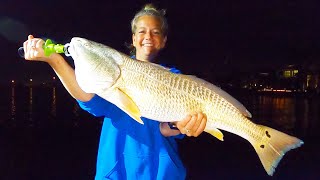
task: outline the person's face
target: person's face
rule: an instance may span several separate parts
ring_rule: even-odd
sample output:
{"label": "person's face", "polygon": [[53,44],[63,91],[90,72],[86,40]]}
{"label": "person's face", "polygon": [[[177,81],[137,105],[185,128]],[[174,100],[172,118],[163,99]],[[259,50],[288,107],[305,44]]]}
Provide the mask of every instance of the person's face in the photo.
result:
{"label": "person's face", "polygon": [[155,17],[146,15],[145,16],[141,16],[138,20],[136,24],[136,31],[132,36],[133,45],[136,49],[136,58],[140,60],[150,61],[155,57],[156,57],[159,51],[164,47],[166,42],[166,38],[161,30],[161,24],[159,20]]}

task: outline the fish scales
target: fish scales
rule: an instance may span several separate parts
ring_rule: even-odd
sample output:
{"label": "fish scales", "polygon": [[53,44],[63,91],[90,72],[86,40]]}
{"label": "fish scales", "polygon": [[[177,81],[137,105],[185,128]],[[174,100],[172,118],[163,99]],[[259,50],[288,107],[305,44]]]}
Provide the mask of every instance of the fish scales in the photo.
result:
{"label": "fish scales", "polygon": [[[145,97],[139,100],[140,102],[136,103],[142,112],[150,110],[154,110],[151,112],[145,112],[147,118],[156,117],[161,121],[175,121],[183,118],[187,112],[194,110],[195,108],[199,108],[200,103],[195,100],[191,102],[186,102],[186,93],[182,93],[185,92],[191,91],[195,88],[190,88],[191,85],[189,81],[178,78],[174,76],[176,75],[169,72],[161,67],[155,69],[154,66],[144,67],[145,63],[143,62],[135,63],[131,66],[132,61],[130,59],[125,66],[127,68],[121,69],[123,83],[125,84],[126,93],[135,100],[138,100],[138,98]],[[169,74],[163,75],[163,71],[167,72]],[[143,84],[150,84],[150,86],[146,86]],[[174,113],[167,113],[171,111],[174,111]],[[176,104],[180,104],[178,108]],[[140,66],[135,65],[140,63]],[[154,99],[151,102],[150,99]]]}
{"label": "fish scales", "polygon": [[80,87],[86,92],[91,93],[95,93],[114,104],[125,112],[138,122],[142,123],[141,116],[158,121],[167,122],[181,120],[188,114],[195,111],[199,111],[205,113],[208,121],[204,130],[220,140],[223,140],[223,135],[220,130],[226,131],[237,135],[249,141],[254,148],[264,168],[269,175],[273,175],[276,167],[285,153],[290,150],[301,146],[304,142],[297,138],[268,127],[256,124],[252,121],[250,112],[239,102],[223,90],[212,84],[196,77],[172,73],[167,69],[158,65],[131,59],[126,55],[119,52],[105,45],[81,38],[73,38],[70,43],[69,51],[75,63],[76,78]]}
{"label": "fish scales", "polygon": [[[197,111],[204,112],[209,120],[207,124],[212,124],[213,127],[227,131],[240,136],[249,140],[254,139],[260,140],[264,135],[259,127],[252,123],[238,111],[238,109],[216,93],[205,86],[198,85],[204,82],[191,81],[189,78],[184,79],[168,71],[161,67],[155,68],[151,65],[146,67],[145,62],[135,62],[130,59],[124,61],[124,69],[122,69],[122,73],[126,91],[130,97],[142,97],[147,95],[145,94],[152,94],[151,97],[142,98],[146,101],[139,100],[142,103],[136,103],[143,113],[148,118],[156,118],[161,121],[176,121],[182,119],[188,112]],[[193,99],[188,103],[185,101],[190,98],[191,95]],[[185,104],[185,106],[177,107],[176,104]],[[145,84],[151,84],[151,86],[142,86]],[[138,102],[138,98],[133,100]],[[158,85],[162,83],[162,87]],[[154,99],[153,103],[150,99]]]}
{"label": "fish scales", "polygon": [[[182,119],[186,113],[193,111],[201,111],[205,113],[209,120],[208,124],[214,124],[215,127],[231,132],[235,134],[239,134],[245,138],[250,138],[244,135],[248,133],[253,134],[255,133],[249,131],[255,131],[252,126],[248,126],[247,119],[236,121],[234,120],[244,118],[242,114],[231,104],[219,96],[211,90],[211,91],[205,86],[200,86],[198,82],[188,79],[184,79],[175,74],[168,72],[161,67],[157,68],[150,66],[145,67],[146,62],[140,62],[136,63],[130,59],[124,62],[124,69],[121,70],[123,76],[124,84],[126,84],[126,91],[130,97],[142,97],[150,93],[153,97],[147,97],[145,101],[140,101],[145,103],[138,104],[138,107],[142,107],[141,111],[148,111],[143,114],[151,114],[146,118],[153,118],[155,117],[163,119],[163,121],[176,121]],[[188,110],[181,111],[173,104],[187,104],[180,109],[188,109]],[[191,95],[194,100],[188,103],[185,102],[189,99]],[[155,103],[151,102],[150,99],[160,99]],[[146,87],[142,84],[151,84],[151,86]],[[214,107],[206,104],[212,104],[217,105]],[[247,133],[243,133],[243,131],[248,131]],[[162,87],[158,85],[162,83]],[[162,117],[157,117],[158,114]],[[130,89],[129,87],[136,87]],[[156,98],[159,96],[160,94],[160,98]],[[172,113],[169,111],[175,111]],[[168,116],[170,115],[176,115],[174,116]],[[210,108],[205,108],[207,106]]]}
{"label": "fish scales", "polygon": [[[199,86],[199,83],[197,83],[188,79],[179,78],[179,75],[176,75],[169,72],[163,73],[163,67],[155,68],[153,66],[145,67],[143,62],[136,63],[129,59],[125,64],[121,72],[122,73],[126,91],[130,97],[143,97],[147,94],[152,94],[151,97],[142,98],[146,101],[141,100],[137,104],[141,111],[147,118],[155,119],[162,121],[176,121],[182,119],[188,112],[197,111],[202,111],[207,115],[209,127],[211,123],[213,127],[227,131],[238,135],[248,140],[255,139],[261,139],[263,134],[259,127],[249,121],[231,104],[220,96],[204,86]],[[180,108],[175,105],[177,104],[185,104],[185,100],[191,98],[187,96],[191,96],[195,99]],[[151,84],[151,86],[144,87],[143,84]],[[206,104],[213,104],[215,107],[208,105],[206,109]],[[138,99],[133,99],[134,101],[138,101]],[[158,86],[161,82],[162,86]],[[153,103],[150,99],[154,99]]]}

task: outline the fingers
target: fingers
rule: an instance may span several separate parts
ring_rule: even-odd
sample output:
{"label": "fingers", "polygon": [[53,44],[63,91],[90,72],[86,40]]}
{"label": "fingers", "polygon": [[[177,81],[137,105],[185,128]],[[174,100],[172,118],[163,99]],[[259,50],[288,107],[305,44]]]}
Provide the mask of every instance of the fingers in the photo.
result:
{"label": "fingers", "polygon": [[197,129],[196,125],[198,120],[198,114],[193,114],[192,113],[191,118],[188,123],[187,123],[185,127],[186,135],[191,136],[192,136],[192,135]]}
{"label": "fingers", "polygon": [[192,136],[196,137],[200,135],[203,131],[205,127],[206,123],[206,116],[202,113],[197,113],[193,115],[191,119],[186,126],[186,129],[190,130],[188,134],[186,135],[191,136]]}
{"label": "fingers", "polygon": [[44,58],[44,53],[42,47],[42,46],[44,42],[42,39],[36,38],[35,38],[31,35],[29,35],[28,38],[28,40],[23,43],[24,51],[24,55],[26,60],[40,60]]}
{"label": "fingers", "polygon": [[35,47],[38,48],[42,48],[42,47],[44,43],[44,41],[42,40],[40,40],[36,42]]}
{"label": "fingers", "polygon": [[30,40],[34,38],[33,35],[28,35],[28,40]]}
{"label": "fingers", "polygon": [[23,43],[24,53],[25,58],[28,59],[25,57],[29,57],[28,45],[30,42],[30,40],[34,38],[32,35],[28,35],[28,40]]}
{"label": "fingers", "polygon": [[196,117],[194,125],[191,127],[193,132],[197,132],[198,129],[201,123],[204,116],[202,113],[199,113],[195,114],[195,119]]}
{"label": "fingers", "polygon": [[180,131],[182,134],[187,134],[187,129],[185,128],[187,124],[191,119],[192,117],[191,115],[187,115],[186,118],[183,119],[183,120],[176,122],[176,126]]}
{"label": "fingers", "polygon": [[194,113],[190,115],[189,115],[184,119],[181,121],[177,122],[177,126],[180,131],[182,134],[186,134],[188,136],[192,136],[196,137],[200,135],[204,130],[206,125],[207,119],[205,114],[201,113]]}
{"label": "fingers", "polygon": [[36,46],[32,44],[35,44],[34,40],[32,40],[32,39],[28,37],[28,39],[25,44],[24,48],[25,54],[25,59],[28,60],[32,60],[34,57],[35,47]]}
{"label": "fingers", "polygon": [[198,120],[199,124],[197,127],[197,131],[196,129],[195,132],[194,136],[196,137],[200,135],[204,130],[206,126],[207,120],[207,118],[205,114],[200,113],[201,115],[200,119],[198,114],[198,116],[199,122]]}

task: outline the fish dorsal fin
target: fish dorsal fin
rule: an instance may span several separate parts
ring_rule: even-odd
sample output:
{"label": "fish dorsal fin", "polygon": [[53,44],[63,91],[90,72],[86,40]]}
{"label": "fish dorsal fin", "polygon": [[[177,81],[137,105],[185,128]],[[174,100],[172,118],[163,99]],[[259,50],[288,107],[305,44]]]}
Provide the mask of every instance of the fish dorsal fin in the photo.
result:
{"label": "fish dorsal fin", "polygon": [[141,119],[141,114],[139,109],[135,102],[125,93],[120,89],[119,88],[115,88],[110,96],[109,95],[107,100],[114,104],[118,107],[135,120],[141,124],[144,124],[142,120]]}
{"label": "fish dorsal fin", "polygon": [[193,75],[182,75],[185,76],[185,77],[195,81],[208,88],[212,90],[227,101],[229,102],[234,106],[245,116],[251,118],[252,116],[250,112],[245,108],[245,106],[236,99],[229,94],[225,91],[219,87],[204,80],[197,77]]}
{"label": "fish dorsal fin", "polygon": [[224,135],[223,134],[219,129],[215,128],[207,128],[209,129],[205,129],[205,133],[206,132],[210,134],[215,137],[221,141],[225,141],[223,139]]}

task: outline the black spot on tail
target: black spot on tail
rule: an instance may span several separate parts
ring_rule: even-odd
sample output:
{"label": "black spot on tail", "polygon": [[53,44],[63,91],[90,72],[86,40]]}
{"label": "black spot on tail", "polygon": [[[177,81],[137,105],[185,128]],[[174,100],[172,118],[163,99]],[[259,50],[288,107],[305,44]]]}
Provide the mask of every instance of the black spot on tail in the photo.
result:
{"label": "black spot on tail", "polygon": [[271,138],[271,136],[267,130],[266,133],[267,137]]}
{"label": "black spot on tail", "polygon": [[264,145],[260,145],[260,148],[264,148],[265,146]]}

